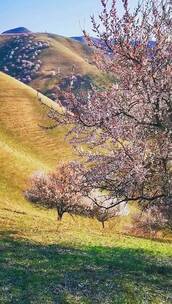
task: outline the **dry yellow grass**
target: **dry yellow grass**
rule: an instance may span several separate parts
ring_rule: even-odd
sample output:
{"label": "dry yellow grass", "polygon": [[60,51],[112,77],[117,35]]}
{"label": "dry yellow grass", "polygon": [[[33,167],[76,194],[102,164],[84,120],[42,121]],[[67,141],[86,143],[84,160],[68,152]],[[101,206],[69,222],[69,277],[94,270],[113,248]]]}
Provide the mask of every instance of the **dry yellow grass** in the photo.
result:
{"label": "dry yellow grass", "polygon": [[[100,72],[92,62],[93,61],[92,54],[91,50],[86,45],[69,38],[53,34],[41,33],[36,34],[32,35],[34,40],[44,41],[49,43],[49,48],[45,49],[40,55],[39,58],[41,61],[41,67],[35,79],[31,81],[30,86],[44,93],[51,89],[65,77],[71,75],[74,67],[75,74],[87,75],[91,77],[95,83],[102,85],[106,85],[109,83],[109,79],[105,75]],[[7,45],[9,41],[13,40],[15,36],[6,36],[2,35],[4,36],[0,36],[0,50],[3,45]],[[54,76],[52,73],[52,71],[57,73]]]}
{"label": "dry yellow grass", "polygon": [[71,147],[64,141],[65,129],[50,130],[45,130],[38,125],[49,125],[50,123],[47,119],[47,114],[49,107],[57,108],[56,104],[42,95],[39,96],[44,104],[44,106],[40,104],[37,96],[37,92],[27,86],[0,72],[0,202],[0,206],[5,205],[9,202],[13,206],[14,200],[18,206],[24,201],[22,192],[26,185],[26,182],[30,174],[31,174],[36,170],[48,170],[54,167],[58,162],[67,160],[72,157],[72,152]]}
{"label": "dry yellow grass", "polygon": [[[78,42],[71,39],[55,35],[47,34],[38,34],[36,39],[50,42],[49,43],[50,47],[43,52],[41,56],[43,62],[42,71],[54,70],[58,71],[58,67],[61,67],[61,71],[64,76],[71,72],[74,64],[77,72],[83,74],[92,73],[99,73],[95,66],[91,65],[88,61],[91,59],[90,52],[86,46]],[[47,54],[48,52],[48,56],[46,56]]]}
{"label": "dry yellow grass", "polygon": [[[63,222],[57,222],[55,210],[49,211],[35,207],[24,199],[23,191],[26,187],[28,178],[36,170],[49,170],[62,160],[68,160],[74,157],[71,147],[64,141],[65,129],[49,130],[42,129],[39,125],[50,125],[46,113],[50,107],[61,110],[54,102],[40,94],[41,100],[44,106],[40,104],[36,91],[0,72],[0,240],[0,303],[45,303],[49,304],[56,303],[70,303],[77,304],[100,303],[139,304],[148,302],[154,304],[171,303],[170,280],[171,258],[171,244],[167,243],[122,236],[121,234],[115,234],[123,223],[129,221],[129,218],[112,220],[107,223],[104,231],[97,221],[84,218],[65,215]],[[55,57],[55,49],[65,58],[66,68],[69,72],[71,62],[77,62],[84,73],[89,71],[89,67],[82,58],[83,48],[80,49],[81,54],[75,53],[76,44],[69,40],[59,37],[49,37],[52,41],[51,49],[52,53],[43,66],[45,72],[57,65],[58,61]],[[36,84],[45,85],[42,79],[38,80]],[[43,34],[42,39],[48,36]]]}
{"label": "dry yellow grass", "polygon": [[[47,171],[56,166],[58,162],[69,160],[75,156],[71,148],[64,140],[65,130],[61,129],[47,130],[43,129],[38,125],[48,125],[52,123],[47,118],[47,112],[50,107],[60,110],[56,103],[40,94],[39,95],[44,106],[38,100],[37,92],[31,88],[12,78],[0,72],[0,169],[0,228],[3,230],[17,231],[17,237],[21,236],[27,238],[43,242],[54,242],[57,238],[57,232],[60,228],[56,220],[56,216],[55,211],[47,211],[43,209],[35,207],[24,199],[23,192],[27,185],[28,179],[31,174],[36,171],[43,170]],[[73,219],[69,216],[65,216],[66,219],[62,225],[62,230],[66,230],[66,239],[70,238],[71,233],[75,232],[81,240],[81,234],[80,227],[89,232],[95,231],[95,237],[97,232],[101,233],[101,224],[93,220],[78,218]],[[115,223],[108,223],[105,228],[111,230]],[[71,230],[71,226],[76,227]],[[60,232],[59,237],[62,237]]]}
{"label": "dry yellow grass", "polygon": [[80,43],[74,40],[60,36],[52,34],[37,34],[35,39],[43,41],[48,42],[50,47],[42,52],[40,59],[42,62],[40,74],[36,79],[31,82],[32,87],[41,90],[39,91],[44,91],[49,88],[53,87],[59,80],[59,75],[55,76],[47,77],[51,71],[60,72],[60,77],[62,78],[67,76],[71,74],[73,68],[75,69],[75,73],[78,73],[84,75],[91,75],[93,78],[100,77],[100,72],[92,63],[91,65],[92,57],[90,51],[87,46]]}
{"label": "dry yellow grass", "polygon": [[57,222],[55,211],[35,207],[24,199],[23,192],[26,186],[29,175],[36,170],[48,170],[55,166],[58,161],[74,158],[71,149],[63,140],[65,130],[47,131],[40,128],[38,124],[47,124],[46,112],[49,106],[56,106],[52,101],[42,96],[41,99],[46,106],[41,106],[38,100],[36,91],[0,72],[0,254],[0,290],[0,303],[44,303],[48,304],[59,303],[87,304],[92,303],[116,303],[137,304],[148,302],[153,304],[170,303],[171,296],[170,291],[171,244],[169,243],[126,237],[116,233],[119,229],[120,224],[128,219],[117,219],[108,222],[104,230],[97,221],[84,218],[65,215],[62,222]]}

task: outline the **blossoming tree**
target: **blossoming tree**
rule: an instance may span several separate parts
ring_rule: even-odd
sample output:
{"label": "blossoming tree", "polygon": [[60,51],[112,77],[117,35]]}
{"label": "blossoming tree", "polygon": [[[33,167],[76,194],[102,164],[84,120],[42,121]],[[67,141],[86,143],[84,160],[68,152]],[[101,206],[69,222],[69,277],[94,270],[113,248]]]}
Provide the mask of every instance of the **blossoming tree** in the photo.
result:
{"label": "blossoming tree", "polygon": [[85,171],[82,165],[76,162],[70,162],[70,163],[61,165],[61,166],[56,168],[56,170],[47,174],[38,174],[34,175],[31,179],[29,188],[25,193],[25,197],[30,201],[38,205],[40,205],[48,209],[56,209],[58,215],[57,219],[61,220],[65,212],[71,215],[78,215],[91,218],[95,218],[102,223],[104,229],[104,223],[111,218],[120,215],[120,211],[119,208],[115,207],[109,210],[107,210],[101,206],[101,202],[97,194],[95,199],[100,202],[94,205],[92,201],[87,195],[88,188],[84,187],[85,183]]}
{"label": "blossoming tree", "polygon": [[87,184],[95,189],[104,189],[108,195],[115,198],[115,202],[107,207],[110,208],[123,202],[137,201],[144,205],[155,203],[160,206],[171,206],[172,192],[171,160],[172,156],[172,60],[172,36],[171,32],[172,24],[172,0],[143,0],[135,10],[130,10],[130,6],[127,0],[122,0],[123,8],[122,16],[118,14],[116,0],[111,1],[101,0],[102,11],[97,22],[92,16],[93,31],[97,34],[97,39],[92,39],[85,33],[88,43],[94,50],[95,61],[99,69],[113,77],[117,80],[105,89],[95,88],[90,92],[77,96],[70,91],[66,95],[66,99],[68,111],[63,115],[53,112],[49,115],[58,123],[73,126],[69,137],[75,146],[84,144],[85,152],[80,152],[81,156],[86,157],[90,165],[86,175]]}
{"label": "blossoming tree", "polygon": [[54,171],[47,174],[36,174],[31,178],[30,183],[30,187],[25,193],[26,198],[30,201],[36,204],[41,205],[46,208],[51,209],[56,209],[58,214],[58,220],[61,220],[64,213],[67,212],[72,214],[77,209],[78,213],[81,206],[80,200],[82,194],[81,190],[79,186],[84,175],[81,174],[82,170],[82,166],[74,162],[70,162],[69,164],[64,164],[59,167]]}

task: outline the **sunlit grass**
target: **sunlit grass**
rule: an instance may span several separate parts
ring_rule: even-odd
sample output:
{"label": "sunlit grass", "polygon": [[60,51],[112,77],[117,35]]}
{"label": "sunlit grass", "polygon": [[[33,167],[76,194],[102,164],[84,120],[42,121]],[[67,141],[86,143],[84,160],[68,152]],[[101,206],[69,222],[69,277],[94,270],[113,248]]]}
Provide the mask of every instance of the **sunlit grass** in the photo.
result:
{"label": "sunlit grass", "polygon": [[[0,212],[0,303],[33,304],[53,304],[57,303],[64,304],[97,304],[112,304],[116,303],[123,304],[154,304],[171,303],[172,296],[170,282],[172,265],[171,261],[172,255],[172,243],[164,241],[155,241],[144,239],[124,236],[120,232],[121,225],[126,224],[129,218],[114,219],[108,222],[103,230],[100,223],[94,220],[78,217],[72,217],[66,213],[62,222],[56,220],[57,215],[55,211],[35,207],[24,199],[23,191],[27,186],[27,182],[30,175],[37,170],[49,170],[62,160],[68,160],[74,157],[71,149],[64,140],[65,129],[47,131],[39,127],[39,123],[44,124],[49,124],[46,115],[47,107],[42,107],[38,101],[36,92],[24,85],[0,73]],[[43,98],[44,102],[50,105],[51,101]]]}
{"label": "sunlit grass", "polygon": [[7,200],[19,204],[23,197],[22,191],[26,188],[28,178],[36,171],[43,170],[47,171],[53,168],[62,160],[67,160],[72,158],[73,153],[71,147],[64,141],[65,129],[49,130],[48,131],[40,127],[40,125],[46,126],[51,124],[47,117],[49,107],[56,107],[56,104],[42,95],[41,99],[44,104],[44,106],[38,101],[37,92],[10,77],[0,73],[0,169],[0,192],[1,204],[5,205]]}
{"label": "sunlit grass", "polygon": [[68,303],[128,303],[137,304],[154,303],[159,304],[166,303],[170,303],[171,297],[171,290],[170,281],[172,273],[171,270],[172,265],[171,260],[172,245],[168,243],[123,236],[115,233],[115,229],[113,223],[109,223],[103,232],[100,224],[95,221],[81,218],[72,218],[66,215],[61,223],[57,222],[55,212],[48,212],[24,207],[25,213],[20,215],[19,211],[5,210],[1,211],[1,217],[5,217],[1,222],[2,229],[0,251],[1,249],[0,261],[1,265],[0,284],[2,291],[0,298],[0,302],[5,303],[30,303]]}

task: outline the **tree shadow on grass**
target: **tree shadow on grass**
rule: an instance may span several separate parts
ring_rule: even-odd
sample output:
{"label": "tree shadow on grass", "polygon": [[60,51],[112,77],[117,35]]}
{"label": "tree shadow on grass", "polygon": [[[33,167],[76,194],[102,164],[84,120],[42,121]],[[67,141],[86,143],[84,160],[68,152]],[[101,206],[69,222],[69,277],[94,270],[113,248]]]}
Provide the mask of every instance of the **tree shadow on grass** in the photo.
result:
{"label": "tree shadow on grass", "polygon": [[155,257],[151,257],[142,250],[126,249],[118,247],[111,248],[105,247],[85,247],[81,249],[56,245],[43,246],[26,241],[14,240],[7,233],[2,235],[0,246],[0,303],[33,304],[44,304],[57,303],[61,304],[88,303],[98,304],[105,303],[133,304],[160,303],[171,303],[170,292],[170,278],[172,274],[172,269],[170,262],[157,260]]}

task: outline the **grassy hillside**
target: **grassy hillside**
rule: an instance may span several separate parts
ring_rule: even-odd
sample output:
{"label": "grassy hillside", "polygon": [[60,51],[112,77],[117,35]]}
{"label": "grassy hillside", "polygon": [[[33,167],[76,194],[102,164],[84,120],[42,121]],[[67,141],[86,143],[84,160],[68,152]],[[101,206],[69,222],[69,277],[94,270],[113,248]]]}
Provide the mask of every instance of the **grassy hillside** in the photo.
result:
{"label": "grassy hillside", "polygon": [[50,107],[57,107],[52,101],[41,95],[41,99],[46,106],[41,106],[37,96],[37,92],[10,77],[0,72],[0,271],[0,303],[5,304],[102,304],[154,304],[171,303],[172,295],[171,291],[172,267],[172,244],[164,241],[155,241],[124,236],[117,233],[120,223],[119,219],[108,222],[103,232],[100,223],[92,220],[66,215],[60,224],[56,219],[56,212],[34,207],[23,198],[23,191],[26,187],[28,176],[35,170],[48,170],[56,165],[61,160],[67,160],[73,158],[72,150],[64,141],[65,130],[47,130],[39,128],[39,124],[45,125],[50,124],[46,116],[48,108],[46,104]]}
{"label": "grassy hillside", "polygon": [[[37,96],[37,92],[23,84],[0,72],[0,169],[1,167],[0,176],[0,198],[1,204],[7,204],[10,199],[18,201],[22,198],[22,191],[25,185],[25,182],[28,177],[33,171],[43,169],[47,170],[53,167],[61,160],[69,159],[71,156],[71,149],[64,141],[64,130],[60,129],[51,131],[44,130],[38,125],[48,125],[51,123],[47,121],[47,116],[48,106],[42,106]],[[43,102],[49,106],[56,106],[54,103],[44,96],[39,95]]]}
{"label": "grassy hillside", "polygon": [[91,57],[91,53],[87,46],[80,43],[72,39],[56,35],[50,34],[37,34],[35,39],[45,41],[49,43],[50,47],[43,52],[40,56],[40,60],[42,61],[42,67],[41,65],[40,75],[38,78],[31,82],[31,86],[40,90],[45,90],[49,88],[53,87],[53,85],[59,81],[59,75],[53,77],[49,77],[49,72],[53,71],[57,72],[60,71],[60,79],[67,76],[71,74],[73,66],[76,74],[78,73],[82,75],[91,75],[93,78],[100,74],[96,67],[91,64],[92,59]]}
{"label": "grassy hillside", "polygon": [[[38,73],[37,73],[29,84],[34,88],[44,92],[51,88],[65,77],[70,75],[74,68],[74,74],[87,75],[94,79],[99,79],[100,83],[104,81],[104,76],[101,76],[99,71],[97,69],[92,63],[92,57],[90,49],[85,45],[72,39],[60,36],[53,34],[40,34],[38,33],[24,38],[20,37],[19,39],[25,39],[25,44],[27,40],[32,39],[32,46],[36,42],[40,41],[44,43],[48,43],[49,47],[40,52],[39,56],[37,57],[41,62],[41,66]],[[2,58],[7,55],[10,51],[15,49],[16,45],[15,42],[11,43],[17,38],[14,36],[10,36],[0,35],[0,55]],[[21,50],[20,55],[24,54],[28,49]],[[18,67],[21,65],[21,61],[16,63]],[[20,71],[20,70],[16,71],[16,76]],[[52,71],[55,72],[55,75],[52,74]],[[10,57],[6,60],[9,61]],[[3,71],[3,65],[2,68]]]}

